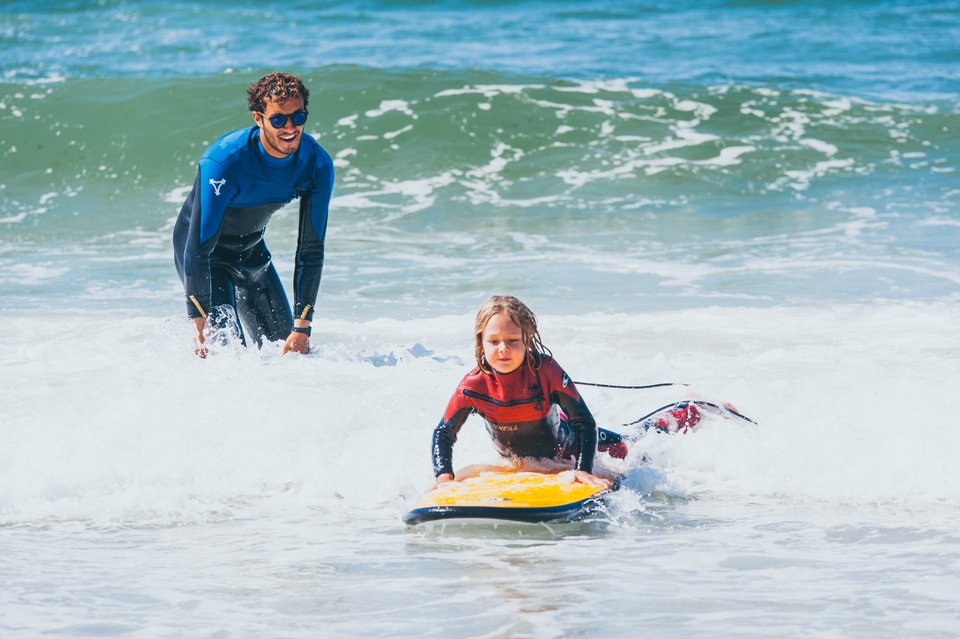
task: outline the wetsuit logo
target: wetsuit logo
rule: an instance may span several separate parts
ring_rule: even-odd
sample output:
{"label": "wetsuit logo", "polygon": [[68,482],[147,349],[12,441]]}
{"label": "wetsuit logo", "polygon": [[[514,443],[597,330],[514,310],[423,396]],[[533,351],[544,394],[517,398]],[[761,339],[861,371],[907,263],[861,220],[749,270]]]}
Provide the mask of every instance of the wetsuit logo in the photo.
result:
{"label": "wetsuit logo", "polygon": [[226,182],[225,177],[218,181],[216,181],[211,178],[209,181],[210,184],[213,188],[216,196],[219,196],[222,188]]}
{"label": "wetsuit logo", "polygon": [[562,376],[562,386],[563,388],[567,388],[570,383],[570,379],[565,372]]}

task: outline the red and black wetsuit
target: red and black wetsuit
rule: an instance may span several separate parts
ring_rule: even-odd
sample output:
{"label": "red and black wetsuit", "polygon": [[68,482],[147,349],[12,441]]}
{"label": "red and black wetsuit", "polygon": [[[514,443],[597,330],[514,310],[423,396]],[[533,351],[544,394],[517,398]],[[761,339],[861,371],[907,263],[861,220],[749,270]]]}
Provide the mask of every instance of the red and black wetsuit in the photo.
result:
{"label": "red and black wetsuit", "polygon": [[[508,374],[485,373],[476,368],[465,376],[458,386],[433,434],[433,459],[435,475],[453,473],[452,448],[461,427],[471,413],[476,412],[485,420],[488,430],[501,454],[514,457],[554,458],[576,455],[576,469],[592,472],[594,457],[597,448],[598,430],[594,419],[572,381],[551,357],[544,356],[540,367],[535,371],[525,362],[516,370]],[[551,425],[550,415],[554,406],[558,406],[565,415],[563,423]]]}

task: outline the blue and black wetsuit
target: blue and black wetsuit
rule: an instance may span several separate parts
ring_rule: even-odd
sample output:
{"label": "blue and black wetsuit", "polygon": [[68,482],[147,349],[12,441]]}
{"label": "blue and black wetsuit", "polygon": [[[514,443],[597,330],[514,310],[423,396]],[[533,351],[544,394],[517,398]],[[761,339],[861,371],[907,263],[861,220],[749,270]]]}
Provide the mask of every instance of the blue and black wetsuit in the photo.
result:
{"label": "blue and black wetsuit", "polygon": [[[211,309],[224,305],[232,306],[242,326],[237,328],[251,336],[260,344],[265,339],[272,341],[287,338],[293,325],[293,315],[311,321],[321,278],[329,204],[333,188],[334,170],[330,155],[309,135],[303,133],[299,149],[287,158],[273,158],[261,147],[259,128],[255,126],[227,134],[214,143],[201,157],[193,189],[182,206],[173,234],[175,264],[187,296],[187,310],[190,317],[205,317]],[[276,211],[298,196],[300,200],[299,231],[293,283],[294,299],[293,314],[264,240],[265,226]]]}

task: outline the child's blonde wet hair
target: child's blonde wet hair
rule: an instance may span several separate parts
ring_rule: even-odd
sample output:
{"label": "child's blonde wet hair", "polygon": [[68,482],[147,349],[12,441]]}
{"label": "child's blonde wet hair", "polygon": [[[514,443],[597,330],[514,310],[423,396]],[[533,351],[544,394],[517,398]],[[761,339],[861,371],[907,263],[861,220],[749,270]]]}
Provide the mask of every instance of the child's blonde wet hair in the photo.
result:
{"label": "child's blonde wet hair", "polygon": [[493,370],[486,360],[483,349],[483,332],[492,317],[500,313],[506,314],[521,330],[523,342],[526,352],[525,363],[533,370],[537,370],[541,366],[544,355],[553,355],[543,344],[538,330],[536,316],[523,302],[512,296],[497,295],[490,298],[478,311],[475,324],[475,355],[479,369],[485,373],[492,374]]}

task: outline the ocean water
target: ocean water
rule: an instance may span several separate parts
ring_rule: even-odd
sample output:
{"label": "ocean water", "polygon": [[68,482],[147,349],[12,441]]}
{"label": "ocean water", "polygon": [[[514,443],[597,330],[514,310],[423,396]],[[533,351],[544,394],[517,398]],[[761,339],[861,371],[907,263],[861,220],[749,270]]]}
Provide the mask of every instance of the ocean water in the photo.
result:
{"label": "ocean water", "polygon": [[[960,637],[960,395],[956,392],[960,354],[960,2],[855,1],[555,2],[439,1],[200,3],[7,1],[0,11],[0,637],[690,637]],[[625,462],[604,461],[624,478],[606,513],[588,522],[562,526],[404,528],[399,517],[431,483],[430,435],[455,384],[470,366],[472,315],[494,293],[517,294],[539,314],[544,341],[575,380],[613,384],[684,383],[654,390],[580,389],[601,425],[615,429],[666,403],[690,396],[731,403],[758,424],[712,416],[691,435],[642,437]],[[243,91],[260,75],[280,68],[301,74],[312,91],[308,129],[335,158],[337,175],[311,355],[282,357],[274,343],[258,351],[227,343],[204,362],[193,357],[169,235],[203,149],[221,134],[250,124]],[[266,234],[282,278],[290,286],[296,231],[296,206],[278,212]],[[480,423],[470,421],[455,449],[456,466],[497,459]]]}

